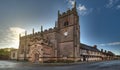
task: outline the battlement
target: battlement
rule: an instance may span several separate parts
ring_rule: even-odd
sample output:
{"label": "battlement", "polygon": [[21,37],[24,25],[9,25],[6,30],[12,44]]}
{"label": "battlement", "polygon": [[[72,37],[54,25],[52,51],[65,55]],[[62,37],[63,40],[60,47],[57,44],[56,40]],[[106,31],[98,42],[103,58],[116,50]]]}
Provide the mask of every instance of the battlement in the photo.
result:
{"label": "battlement", "polygon": [[55,32],[57,28],[55,27],[53,28],[45,29],[43,32],[41,29],[41,32],[39,31],[32,34],[28,34],[23,36],[20,36],[20,38],[31,37],[36,35],[40,35],[41,33],[45,34]]}
{"label": "battlement", "polygon": [[63,18],[61,17],[67,16],[71,14],[76,14],[77,16],[77,10],[76,12],[75,8],[70,9],[72,10],[68,9],[66,12],[60,13],[58,14],[58,18]]}
{"label": "battlement", "polygon": [[42,32],[44,33],[49,33],[54,32],[56,28],[55,27],[53,28],[49,28],[47,31],[47,29]]}
{"label": "battlement", "polygon": [[74,14],[78,15],[77,14],[77,12],[73,7],[70,11],[70,9],[65,12],[61,13],[58,14],[58,18],[62,18],[69,15]]}
{"label": "battlement", "polygon": [[63,18],[61,17],[67,16],[71,14],[76,14],[77,15],[76,3],[75,1],[74,7],[72,9],[68,9],[66,12],[60,13],[60,11],[58,11],[58,18]]}

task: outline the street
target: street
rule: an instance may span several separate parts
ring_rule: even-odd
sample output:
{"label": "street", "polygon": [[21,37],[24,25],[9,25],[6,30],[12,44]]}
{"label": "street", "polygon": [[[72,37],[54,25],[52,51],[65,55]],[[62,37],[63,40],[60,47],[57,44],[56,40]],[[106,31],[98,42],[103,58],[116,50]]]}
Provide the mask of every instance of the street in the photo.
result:
{"label": "street", "polygon": [[26,62],[22,62],[12,61],[2,61],[1,59],[0,64],[0,70],[120,70],[120,60],[107,61],[101,62],[93,62],[89,63],[91,62],[87,63],[82,63],[70,65],[60,66],[52,65],[54,66],[49,65],[51,66],[47,65],[48,66],[38,64],[34,64]]}

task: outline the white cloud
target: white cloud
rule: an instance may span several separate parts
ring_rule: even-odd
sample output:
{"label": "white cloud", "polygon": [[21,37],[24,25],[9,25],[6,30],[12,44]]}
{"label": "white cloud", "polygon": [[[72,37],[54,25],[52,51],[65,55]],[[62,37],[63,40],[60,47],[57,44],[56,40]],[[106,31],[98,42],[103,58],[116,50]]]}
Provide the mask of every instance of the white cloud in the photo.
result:
{"label": "white cloud", "polygon": [[[80,6],[77,6],[78,13],[83,16],[86,15],[87,15],[93,11],[93,8],[88,9],[88,8],[85,7],[87,6],[80,4],[78,5]],[[68,2],[68,6],[69,6],[71,7],[69,8],[74,7],[75,1],[76,0],[65,0]]]}
{"label": "white cloud", "polygon": [[106,8],[111,8],[120,0],[108,0],[108,3],[106,4]]}
{"label": "white cloud", "polygon": [[66,0],[68,1],[68,5],[69,4],[73,7],[74,7],[75,1],[76,0]]}
{"label": "white cloud", "polygon": [[1,44],[0,48],[7,48],[5,47],[9,48],[13,47],[14,48],[18,48],[19,44],[19,33],[22,33],[22,35],[25,31],[25,29],[18,27],[10,27],[9,29],[5,30],[4,34],[3,32],[4,36],[2,36],[2,40],[0,40],[0,46]]}
{"label": "white cloud", "polygon": [[93,11],[93,9],[91,8],[89,9],[85,7],[87,6],[79,4],[79,6],[77,8],[79,12],[79,14],[83,16],[86,15],[87,15]]}
{"label": "white cloud", "polygon": [[19,34],[25,32],[25,29],[18,27],[10,27],[9,30],[14,34]]}
{"label": "white cloud", "polygon": [[120,5],[116,5],[118,6],[115,8],[120,9]]}
{"label": "white cloud", "polygon": [[120,42],[110,42],[112,43],[100,44],[97,45],[101,46],[109,46],[120,45]]}
{"label": "white cloud", "polygon": [[114,0],[109,0],[109,2],[106,6],[109,8],[113,6]]}
{"label": "white cloud", "polygon": [[79,4],[78,8],[76,8],[80,11],[86,11],[88,9],[83,5]]}
{"label": "white cloud", "polygon": [[10,43],[11,46],[15,48],[19,46],[19,34],[23,34],[25,31],[25,29],[18,27],[10,27],[9,30],[10,31],[8,35],[8,39],[11,40],[12,43]]}

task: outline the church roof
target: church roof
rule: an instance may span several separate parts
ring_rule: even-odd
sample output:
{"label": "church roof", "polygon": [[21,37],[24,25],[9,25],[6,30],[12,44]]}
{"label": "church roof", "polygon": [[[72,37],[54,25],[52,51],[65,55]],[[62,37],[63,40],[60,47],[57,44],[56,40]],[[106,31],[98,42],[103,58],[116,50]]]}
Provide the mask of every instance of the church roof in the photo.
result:
{"label": "church roof", "polygon": [[94,51],[99,52],[101,51],[96,47],[89,46],[84,44],[80,43],[80,48],[82,49]]}

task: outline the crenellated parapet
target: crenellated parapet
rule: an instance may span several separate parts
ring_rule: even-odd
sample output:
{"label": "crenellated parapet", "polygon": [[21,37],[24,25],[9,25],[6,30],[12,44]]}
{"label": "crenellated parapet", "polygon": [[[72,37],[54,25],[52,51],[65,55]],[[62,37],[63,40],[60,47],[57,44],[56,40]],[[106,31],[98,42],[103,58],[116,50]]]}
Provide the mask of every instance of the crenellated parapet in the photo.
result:
{"label": "crenellated parapet", "polygon": [[62,18],[69,15],[74,14],[78,15],[77,14],[77,13],[75,9],[73,8],[70,10],[70,9],[66,11],[68,12],[63,12],[61,15],[59,12],[58,18]]}
{"label": "crenellated parapet", "polygon": [[[28,34],[26,33],[27,31],[25,33],[25,35],[19,37],[22,39],[28,38],[41,35],[42,34],[44,34],[56,32],[57,27],[52,28],[46,29],[40,32],[41,31],[36,32],[35,33],[33,28],[33,33],[32,34]],[[20,33],[20,35],[21,35],[21,34]]]}
{"label": "crenellated parapet", "polygon": [[47,31],[47,29],[42,32],[44,33],[46,33],[44,34],[49,33],[55,32],[55,27],[53,28],[49,28]]}
{"label": "crenellated parapet", "polygon": [[78,15],[77,12],[76,6],[76,2],[75,1],[74,7],[72,9],[68,9],[66,12],[60,13],[60,11],[58,11],[58,18],[62,18],[69,15],[73,14]]}

